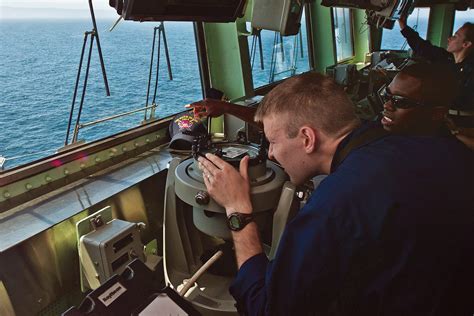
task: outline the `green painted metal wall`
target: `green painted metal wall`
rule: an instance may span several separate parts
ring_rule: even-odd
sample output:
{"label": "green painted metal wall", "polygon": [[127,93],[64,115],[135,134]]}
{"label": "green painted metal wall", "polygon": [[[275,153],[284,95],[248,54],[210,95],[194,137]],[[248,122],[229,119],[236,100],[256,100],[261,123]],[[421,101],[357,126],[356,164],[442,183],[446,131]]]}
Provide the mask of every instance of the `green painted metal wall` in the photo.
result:
{"label": "green painted metal wall", "polygon": [[441,5],[434,5],[431,7],[429,19],[429,26],[427,35],[427,39],[434,45],[446,48],[447,43],[447,39],[452,33],[452,27],[454,20],[454,13],[455,13],[453,4],[443,4]]}
{"label": "green painted metal wall", "polygon": [[247,39],[245,32],[245,20],[239,20],[234,23],[206,23],[204,27],[207,51],[211,84],[214,87],[223,91],[231,99],[253,94],[253,88],[249,58],[249,53]]}
{"label": "green painted metal wall", "polygon": [[353,9],[353,29],[354,47],[354,51],[355,55],[353,61],[357,63],[365,61],[365,56],[370,50],[370,31],[369,27],[366,22],[366,15],[365,10]]}
{"label": "green painted metal wall", "polygon": [[[330,8],[322,6],[319,1],[317,1],[311,4],[311,20],[313,39],[313,50],[314,66],[316,71],[323,73],[325,72],[326,67],[336,64],[336,57],[334,33],[331,31],[333,23],[332,13]],[[315,27],[318,25],[323,26],[328,26],[326,27]]]}

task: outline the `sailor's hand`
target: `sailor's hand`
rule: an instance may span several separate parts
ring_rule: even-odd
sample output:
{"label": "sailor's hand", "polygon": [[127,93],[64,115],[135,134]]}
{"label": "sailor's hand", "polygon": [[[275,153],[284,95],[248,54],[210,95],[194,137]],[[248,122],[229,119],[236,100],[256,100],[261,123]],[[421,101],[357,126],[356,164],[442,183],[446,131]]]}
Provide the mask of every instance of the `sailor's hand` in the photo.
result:
{"label": "sailor's hand", "polygon": [[238,171],[231,165],[213,154],[207,153],[206,158],[202,157],[198,157],[199,167],[203,173],[204,182],[211,197],[220,205],[226,209],[227,215],[233,212],[248,213],[252,213],[252,207],[250,199],[250,187],[248,175],[248,165],[249,157],[247,156],[242,159],[240,163],[240,170]]}
{"label": "sailor's hand", "polygon": [[200,118],[208,116],[212,117],[216,117],[226,113],[227,109],[228,102],[226,102],[221,100],[211,99],[208,98],[201,101],[195,102],[191,104],[186,105],[186,108],[193,108],[193,111],[195,118]]}
{"label": "sailor's hand", "polygon": [[407,25],[407,15],[403,14],[405,15],[400,16],[399,20],[398,21],[400,28],[400,30],[403,30]]}

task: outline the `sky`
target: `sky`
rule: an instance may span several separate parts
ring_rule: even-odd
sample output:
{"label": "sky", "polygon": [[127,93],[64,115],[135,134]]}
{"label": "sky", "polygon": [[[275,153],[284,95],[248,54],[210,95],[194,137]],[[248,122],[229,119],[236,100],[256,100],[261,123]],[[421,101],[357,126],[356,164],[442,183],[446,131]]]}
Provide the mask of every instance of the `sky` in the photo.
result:
{"label": "sky", "polygon": [[[76,9],[81,9],[88,8],[88,0],[50,0],[46,1],[38,0],[0,0],[0,5],[5,6],[17,8],[37,8],[41,7],[48,8]],[[93,0],[92,2],[95,9],[109,9],[108,0]]]}
{"label": "sky", "polygon": [[[25,18],[56,18],[60,17],[64,18],[75,17],[89,17],[89,7],[88,0],[0,0],[0,19]],[[94,11],[97,16],[105,16],[113,18],[117,16],[114,11],[114,9],[110,7],[107,0],[92,0]]]}

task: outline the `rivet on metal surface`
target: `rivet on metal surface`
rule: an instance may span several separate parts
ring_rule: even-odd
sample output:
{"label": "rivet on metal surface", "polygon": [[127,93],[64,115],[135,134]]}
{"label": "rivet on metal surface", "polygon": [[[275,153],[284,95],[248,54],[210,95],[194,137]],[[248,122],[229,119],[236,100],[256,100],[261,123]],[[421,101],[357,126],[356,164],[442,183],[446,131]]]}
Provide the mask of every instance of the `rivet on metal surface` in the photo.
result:
{"label": "rivet on metal surface", "polygon": [[80,166],[81,170],[82,169],[86,168],[86,164],[85,163],[81,163]]}
{"label": "rivet on metal surface", "polygon": [[139,146],[139,143],[138,142],[134,142],[134,146],[137,147]]}
{"label": "rivet on metal surface", "polygon": [[4,191],[3,195],[5,198],[9,198],[11,195],[9,191]]}
{"label": "rivet on metal surface", "polygon": [[146,138],[146,143],[150,143],[150,139],[148,138]]}
{"label": "rivet on metal surface", "polygon": [[123,146],[122,149],[123,152],[126,152],[127,151],[127,147],[125,146]]}
{"label": "rivet on metal surface", "polygon": [[100,162],[101,160],[101,158],[97,156],[95,159],[95,162]]}
{"label": "rivet on metal surface", "polygon": [[49,176],[46,176],[45,178],[46,182],[51,182],[52,180],[53,179]]}
{"label": "rivet on metal surface", "polygon": [[64,169],[64,174],[67,175],[69,174],[69,170],[68,169]]}
{"label": "rivet on metal surface", "polygon": [[25,186],[25,187],[27,190],[31,190],[33,186],[29,183],[28,182]]}

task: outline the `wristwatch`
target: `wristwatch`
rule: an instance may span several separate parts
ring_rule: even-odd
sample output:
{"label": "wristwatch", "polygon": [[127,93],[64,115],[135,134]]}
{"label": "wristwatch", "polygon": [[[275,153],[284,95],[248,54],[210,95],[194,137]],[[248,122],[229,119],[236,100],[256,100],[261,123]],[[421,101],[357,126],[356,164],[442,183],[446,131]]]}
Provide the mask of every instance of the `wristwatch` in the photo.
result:
{"label": "wristwatch", "polygon": [[235,231],[239,231],[243,229],[248,223],[252,222],[254,218],[252,214],[245,214],[237,212],[235,212],[228,215],[227,219],[228,219],[227,223],[230,230]]}

